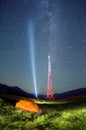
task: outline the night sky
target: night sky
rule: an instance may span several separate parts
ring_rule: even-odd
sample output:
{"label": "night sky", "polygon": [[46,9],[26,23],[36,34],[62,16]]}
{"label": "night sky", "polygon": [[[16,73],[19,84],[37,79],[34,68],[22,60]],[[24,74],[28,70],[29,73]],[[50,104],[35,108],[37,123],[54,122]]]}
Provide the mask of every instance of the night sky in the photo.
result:
{"label": "night sky", "polygon": [[30,36],[29,23],[32,22],[34,26],[33,25],[34,41],[34,51],[37,86],[38,93],[46,94],[47,87],[48,55],[51,56],[53,84],[54,93],[58,93],[68,91],[74,89],[86,87],[86,0],[0,0],[0,83],[6,84],[12,86],[18,86],[22,89],[30,93],[34,93],[34,88],[32,74],[31,56],[30,43]]}

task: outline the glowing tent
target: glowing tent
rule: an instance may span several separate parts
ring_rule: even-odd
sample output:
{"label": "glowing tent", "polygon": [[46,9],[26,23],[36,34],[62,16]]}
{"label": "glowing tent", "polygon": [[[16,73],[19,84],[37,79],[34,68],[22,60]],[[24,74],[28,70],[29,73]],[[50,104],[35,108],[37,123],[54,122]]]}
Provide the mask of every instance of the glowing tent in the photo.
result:
{"label": "glowing tent", "polygon": [[17,102],[15,107],[29,112],[41,112],[40,108],[37,106],[37,104],[31,101],[23,100],[19,100],[21,101]]}

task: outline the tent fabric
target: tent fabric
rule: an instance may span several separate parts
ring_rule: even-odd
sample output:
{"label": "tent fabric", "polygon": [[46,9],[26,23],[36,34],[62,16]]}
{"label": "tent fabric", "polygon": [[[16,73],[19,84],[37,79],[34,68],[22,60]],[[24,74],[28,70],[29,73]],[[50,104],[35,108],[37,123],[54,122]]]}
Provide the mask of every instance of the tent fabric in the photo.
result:
{"label": "tent fabric", "polygon": [[41,111],[37,104],[31,101],[23,100],[19,100],[21,101],[17,102],[15,107],[29,112],[41,112]]}

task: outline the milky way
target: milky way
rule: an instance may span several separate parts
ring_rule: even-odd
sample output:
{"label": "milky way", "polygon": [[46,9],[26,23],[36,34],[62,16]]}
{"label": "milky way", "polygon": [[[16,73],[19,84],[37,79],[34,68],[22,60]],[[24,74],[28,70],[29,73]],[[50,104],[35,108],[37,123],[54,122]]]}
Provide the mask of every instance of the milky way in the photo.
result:
{"label": "milky way", "polygon": [[35,28],[35,33],[34,31],[35,39],[35,49],[36,73],[37,85],[38,93],[46,93],[47,81],[47,57],[49,53],[51,56],[52,67],[53,85],[54,92],[62,92],[77,88],[86,87],[86,59],[85,61],[86,55],[86,1],[84,0],[47,0],[13,0],[15,1],[9,0],[1,0],[0,5],[0,82],[9,85],[14,86],[18,86],[28,92],[34,93],[33,81],[32,76],[30,55],[28,47],[29,36],[28,35],[28,25],[29,21],[33,21]]}

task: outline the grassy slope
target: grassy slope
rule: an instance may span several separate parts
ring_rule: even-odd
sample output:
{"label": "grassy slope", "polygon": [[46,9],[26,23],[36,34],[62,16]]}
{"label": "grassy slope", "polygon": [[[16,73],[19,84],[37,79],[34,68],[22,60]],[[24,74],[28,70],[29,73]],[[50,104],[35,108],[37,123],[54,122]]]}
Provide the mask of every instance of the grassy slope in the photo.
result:
{"label": "grassy slope", "polygon": [[21,110],[15,109],[15,107],[6,102],[5,102],[2,100],[0,100],[0,129],[3,130],[37,130],[71,130],[86,130],[86,100],[85,100],[81,102],[70,103],[60,104],[59,105],[57,104],[39,104],[39,105],[43,112],[41,113],[29,113]]}

